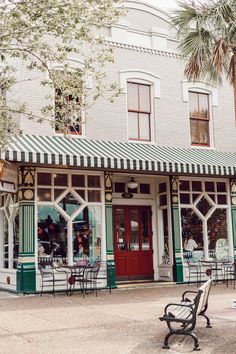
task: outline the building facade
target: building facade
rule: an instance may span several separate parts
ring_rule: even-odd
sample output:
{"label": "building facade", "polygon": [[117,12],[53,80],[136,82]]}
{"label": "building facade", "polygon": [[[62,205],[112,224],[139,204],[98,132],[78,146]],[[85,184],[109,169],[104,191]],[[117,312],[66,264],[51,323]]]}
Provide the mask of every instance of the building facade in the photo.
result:
{"label": "building facade", "polygon": [[[164,281],[186,282],[188,276],[186,260],[190,257],[210,259],[220,259],[227,256],[234,257],[236,253],[236,132],[232,90],[226,81],[220,88],[201,82],[188,82],[184,76],[184,67],[177,50],[177,42],[174,31],[170,28],[167,13],[143,1],[126,1],[127,13],[116,26],[104,29],[108,45],[114,48],[115,63],[107,68],[109,79],[118,82],[124,91],[113,104],[100,99],[90,110],[85,123],[79,128],[79,134],[67,138],[52,129],[48,123],[40,124],[22,117],[20,122],[24,134],[15,140],[0,157],[9,163],[1,164],[0,205],[0,283],[2,288],[14,291],[33,292],[40,290],[38,263],[42,257],[53,257],[58,264],[73,264],[81,259],[102,259],[111,263],[113,270],[113,285],[122,280],[148,279]],[[44,104],[45,90],[37,81],[25,80],[24,86],[18,91],[36,114]],[[24,78],[30,74],[22,69],[17,75]]]}

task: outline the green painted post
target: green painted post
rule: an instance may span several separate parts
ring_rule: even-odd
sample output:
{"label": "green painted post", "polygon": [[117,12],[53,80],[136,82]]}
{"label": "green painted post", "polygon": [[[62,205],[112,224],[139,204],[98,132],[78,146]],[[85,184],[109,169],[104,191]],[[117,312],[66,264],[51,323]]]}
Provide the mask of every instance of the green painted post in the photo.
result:
{"label": "green painted post", "polygon": [[20,167],[19,189],[18,193],[19,199],[19,252],[17,270],[17,291],[23,293],[32,293],[36,291],[36,281],[35,258],[35,213],[34,190],[34,169]]}
{"label": "green painted post", "polygon": [[115,273],[114,250],[113,225],[113,219],[112,198],[112,173],[106,172],[105,173],[105,206],[106,228],[106,244],[107,262],[109,263],[110,269],[110,278],[111,276],[110,282],[111,288],[115,288],[116,286]]}
{"label": "green painted post", "polygon": [[173,245],[174,263],[173,267],[174,280],[178,283],[182,283],[183,281],[183,267],[181,253],[181,245],[180,224],[179,216],[178,193],[178,177],[171,177],[170,185],[172,186],[171,191],[171,203],[172,225]]}

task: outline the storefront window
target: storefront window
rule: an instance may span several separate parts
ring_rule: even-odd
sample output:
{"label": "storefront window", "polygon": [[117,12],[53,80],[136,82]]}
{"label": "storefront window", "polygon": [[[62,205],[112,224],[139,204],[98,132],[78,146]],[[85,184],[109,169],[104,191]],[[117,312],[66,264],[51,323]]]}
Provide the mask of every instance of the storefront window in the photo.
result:
{"label": "storefront window", "polygon": [[[93,260],[101,257],[102,221],[101,194],[101,183],[99,175],[91,175],[53,173],[50,178],[47,175],[47,181],[51,181],[52,184],[46,188],[40,185],[37,186],[38,216],[38,253],[39,257],[51,257],[59,263],[74,263],[83,260]],[[47,200],[42,198],[42,190],[47,189],[51,197]],[[45,178],[40,177],[44,184]],[[38,175],[45,174],[40,172]]]}
{"label": "storefront window", "polygon": [[229,255],[228,239],[227,234],[228,236],[227,229],[227,210],[225,209],[216,209],[207,222],[208,232],[209,257],[219,259],[221,259]]}
{"label": "storefront window", "polygon": [[[163,182],[158,185],[158,205],[159,203],[158,211],[159,221],[160,247],[161,255],[160,253],[161,259],[161,263],[165,264],[169,264],[170,262],[170,256],[169,249],[170,251],[169,240],[169,233],[168,212],[168,202],[167,189],[168,191],[167,184]],[[188,187],[187,185],[186,188]]]}
{"label": "storefront window", "polygon": [[101,223],[102,218],[101,211],[101,207],[91,206],[84,208],[82,212],[77,216],[73,222],[73,259],[76,263],[81,260],[94,260],[101,257],[101,234],[102,236]]}
{"label": "storefront window", "polygon": [[0,257],[0,263],[2,268],[7,268],[9,269],[16,268],[17,264],[18,253],[19,247],[19,221],[17,205],[15,203],[15,195],[8,193],[3,193],[1,196],[0,219],[1,228],[0,229],[0,250],[1,248]]}
{"label": "storefront window", "polygon": [[182,208],[181,211],[182,238],[183,250],[183,257],[186,259],[194,257],[199,259],[204,256],[204,246],[202,221],[199,217],[194,211],[193,209]]}
{"label": "storefront window", "polygon": [[67,222],[63,216],[59,212],[54,206],[39,205],[38,208],[38,256],[41,257],[48,257],[48,256],[61,258],[61,262],[65,263],[66,259],[67,251]]}
{"label": "storefront window", "polygon": [[223,181],[192,181],[180,180],[180,197],[181,219],[183,256],[185,260],[189,258],[199,258],[220,259],[229,255],[227,221],[228,199],[227,184]]}

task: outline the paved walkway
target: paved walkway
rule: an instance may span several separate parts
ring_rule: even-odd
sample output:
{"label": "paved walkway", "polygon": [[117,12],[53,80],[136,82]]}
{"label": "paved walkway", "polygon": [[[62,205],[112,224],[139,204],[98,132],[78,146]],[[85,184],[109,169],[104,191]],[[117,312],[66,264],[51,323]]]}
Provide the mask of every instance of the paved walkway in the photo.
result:
{"label": "paved walkway", "polygon": [[[188,353],[192,352],[193,344],[191,338],[175,337],[170,343],[171,349],[167,351],[162,349],[163,339],[167,331],[165,324],[159,321],[158,317],[163,314],[163,308],[168,302],[179,300],[181,293],[187,289],[196,289],[195,286],[161,286],[154,288],[119,290],[108,292],[99,292],[97,299],[94,294],[90,294],[83,299],[79,292],[71,296],[59,295],[54,299],[52,295],[37,296],[19,296],[0,292],[0,353],[61,354],[79,353],[84,354],[131,354]],[[213,329],[206,329],[204,321],[199,319],[196,333],[200,339],[201,353],[234,354],[236,349],[236,309],[232,309],[232,300],[236,298],[236,291],[231,287],[227,289],[225,284],[213,286],[210,297],[209,314],[213,325]]]}

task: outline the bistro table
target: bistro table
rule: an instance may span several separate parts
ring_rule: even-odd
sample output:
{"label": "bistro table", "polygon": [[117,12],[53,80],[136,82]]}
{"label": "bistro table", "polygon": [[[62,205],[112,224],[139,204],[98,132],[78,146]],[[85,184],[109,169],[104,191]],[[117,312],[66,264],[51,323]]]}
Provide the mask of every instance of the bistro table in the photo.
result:
{"label": "bistro table", "polygon": [[80,288],[82,292],[84,297],[85,292],[88,290],[88,285],[90,286],[91,290],[94,290],[93,286],[95,285],[97,277],[97,274],[100,268],[99,263],[87,263],[79,262],[75,264],[63,266],[70,270],[71,274],[68,280],[70,286],[69,291],[71,296],[73,292],[74,291],[76,282],[80,284]]}
{"label": "bistro table", "polygon": [[[218,271],[221,271],[221,275],[223,275],[222,270],[223,265],[229,265],[232,263],[231,261],[227,259],[225,260],[221,259],[221,260],[214,259],[212,260],[200,260],[202,266],[204,266],[208,267],[206,270],[206,275],[208,276],[217,284],[219,279],[218,276]],[[213,276],[214,274],[214,278],[213,280]]]}

